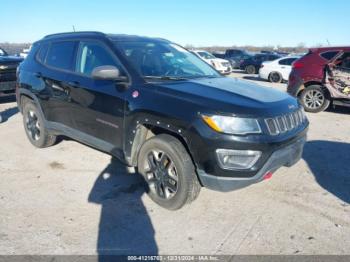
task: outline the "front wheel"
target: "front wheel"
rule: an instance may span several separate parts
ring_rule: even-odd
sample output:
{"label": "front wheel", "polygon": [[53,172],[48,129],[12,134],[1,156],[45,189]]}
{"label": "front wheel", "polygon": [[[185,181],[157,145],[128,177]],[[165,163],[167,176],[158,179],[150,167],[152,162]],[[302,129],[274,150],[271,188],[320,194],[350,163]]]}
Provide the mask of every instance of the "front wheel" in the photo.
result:
{"label": "front wheel", "polygon": [[151,138],[143,144],[138,155],[138,169],[147,183],[148,188],[147,192],[151,199],[164,208],[171,210],[175,210],[179,209],[184,205],[191,202],[197,198],[201,187],[197,178],[192,160],[184,147],[180,141],[174,137],[166,134],[162,134]]}
{"label": "front wheel", "polygon": [[304,89],[300,97],[300,100],[305,110],[305,111],[315,113],[321,112],[327,109],[330,103],[330,101],[326,94],[324,90],[321,86],[313,85],[315,86],[310,86]]}

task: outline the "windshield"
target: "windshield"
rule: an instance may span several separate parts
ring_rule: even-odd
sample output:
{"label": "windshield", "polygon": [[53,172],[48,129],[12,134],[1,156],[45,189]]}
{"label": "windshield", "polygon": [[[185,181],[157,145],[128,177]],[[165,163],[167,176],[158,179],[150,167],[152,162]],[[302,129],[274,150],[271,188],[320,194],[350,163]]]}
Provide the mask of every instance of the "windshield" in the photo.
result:
{"label": "windshield", "polygon": [[142,41],[127,41],[125,42],[115,42],[115,44],[123,53],[131,65],[139,72],[142,77],[147,78],[179,79],[184,78],[216,77],[220,77],[220,74],[199,58],[185,49],[175,44],[166,42]]}
{"label": "windshield", "polygon": [[198,55],[205,59],[215,59],[216,57],[211,54],[207,52],[201,51],[200,51],[196,53],[200,54]]}

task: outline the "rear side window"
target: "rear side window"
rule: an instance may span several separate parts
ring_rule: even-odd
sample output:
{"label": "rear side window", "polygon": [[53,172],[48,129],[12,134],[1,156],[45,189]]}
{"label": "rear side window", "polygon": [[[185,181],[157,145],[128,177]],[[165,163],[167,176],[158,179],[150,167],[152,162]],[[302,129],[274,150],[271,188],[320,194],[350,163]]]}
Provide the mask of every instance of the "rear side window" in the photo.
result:
{"label": "rear side window", "polygon": [[334,58],[339,52],[340,51],[327,51],[329,52],[324,52],[320,54],[321,57],[327,60],[330,60]]}
{"label": "rear side window", "polygon": [[296,59],[297,58],[286,58],[288,59],[283,59],[279,61],[279,64],[282,65],[287,65],[291,66],[292,64]]}
{"label": "rear side window", "polygon": [[52,43],[49,49],[46,59],[46,63],[47,65],[61,69],[67,70],[71,70],[72,68],[72,63],[74,59],[75,48],[76,46],[76,42],[72,41],[64,41],[62,42],[56,42]]}
{"label": "rear side window", "polygon": [[37,60],[42,63],[45,63],[45,59],[48,51],[49,45],[48,43],[44,43],[40,45],[40,48],[37,54]]}

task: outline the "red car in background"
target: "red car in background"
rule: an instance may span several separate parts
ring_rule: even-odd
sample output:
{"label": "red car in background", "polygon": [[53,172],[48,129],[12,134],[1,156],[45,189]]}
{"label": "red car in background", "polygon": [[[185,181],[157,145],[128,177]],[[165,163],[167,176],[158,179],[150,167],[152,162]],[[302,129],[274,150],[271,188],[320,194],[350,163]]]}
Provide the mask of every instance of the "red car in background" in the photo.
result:
{"label": "red car in background", "polygon": [[350,107],[350,47],[323,47],[321,48],[311,48],[308,53],[293,63],[292,71],[289,77],[288,87],[287,90],[289,94],[299,98],[306,111],[315,113],[323,111],[328,108],[331,103],[335,105],[348,106]]}

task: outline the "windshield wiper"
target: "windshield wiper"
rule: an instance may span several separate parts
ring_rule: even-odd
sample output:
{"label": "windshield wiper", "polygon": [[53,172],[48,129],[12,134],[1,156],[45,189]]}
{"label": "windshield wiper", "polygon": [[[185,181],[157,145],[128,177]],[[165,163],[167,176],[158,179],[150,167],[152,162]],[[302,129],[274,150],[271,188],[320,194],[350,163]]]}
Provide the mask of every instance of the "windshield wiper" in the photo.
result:
{"label": "windshield wiper", "polygon": [[196,76],[192,76],[187,79],[192,79],[207,78],[216,78],[221,77],[223,76],[219,76],[207,75],[200,75]]}
{"label": "windshield wiper", "polygon": [[145,76],[142,78],[146,79],[150,79],[165,80],[174,80],[176,81],[181,80],[185,80],[189,79],[184,77],[180,77],[164,76]]}

